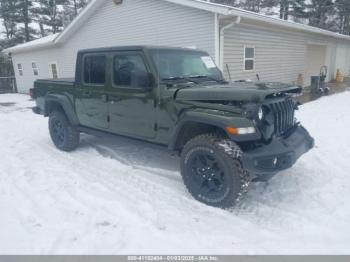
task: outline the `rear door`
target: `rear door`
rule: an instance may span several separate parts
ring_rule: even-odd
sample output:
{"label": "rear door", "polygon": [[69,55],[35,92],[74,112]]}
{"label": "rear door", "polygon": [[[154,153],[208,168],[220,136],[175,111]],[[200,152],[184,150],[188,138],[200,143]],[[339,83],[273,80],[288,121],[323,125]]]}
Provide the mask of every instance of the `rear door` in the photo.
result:
{"label": "rear door", "polygon": [[156,103],[156,90],[151,88],[149,80],[150,73],[149,66],[145,63],[146,60],[141,51],[123,51],[113,53],[111,61],[112,65],[111,88],[109,92],[110,130],[115,133],[146,139],[154,138],[156,135],[155,127],[156,121],[155,107]]}
{"label": "rear door", "polygon": [[81,80],[79,86],[77,86],[77,98],[76,103],[77,113],[81,124],[84,126],[100,129],[109,129],[108,101],[107,96],[107,87],[109,86],[110,82],[107,71],[109,58],[107,53],[89,53],[82,56]]}

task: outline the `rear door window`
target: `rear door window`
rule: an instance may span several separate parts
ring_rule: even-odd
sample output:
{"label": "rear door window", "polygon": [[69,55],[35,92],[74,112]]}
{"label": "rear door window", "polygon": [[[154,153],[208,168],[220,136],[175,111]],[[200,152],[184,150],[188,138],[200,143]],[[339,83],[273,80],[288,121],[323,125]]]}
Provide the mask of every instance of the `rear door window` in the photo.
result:
{"label": "rear door window", "polygon": [[87,84],[101,85],[105,84],[106,78],[106,56],[104,55],[88,55],[84,57],[84,82]]}

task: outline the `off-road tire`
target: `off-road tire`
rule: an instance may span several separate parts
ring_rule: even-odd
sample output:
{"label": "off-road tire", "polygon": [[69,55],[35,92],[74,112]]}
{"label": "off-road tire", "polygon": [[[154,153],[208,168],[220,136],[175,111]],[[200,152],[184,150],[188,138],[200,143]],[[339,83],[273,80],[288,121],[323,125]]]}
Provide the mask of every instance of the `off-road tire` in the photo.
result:
{"label": "off-road tire", "polygon": [[[237,203],[247,191],[250,181],[249,173],[242,168],[242,152],[239,146],[232,141],[215,134],[205,134],[196,137],[189,141],[184,147],[181,154],[181,174],[185,185],[192,196],[197,200],[208,205],[226,209],[234,207]],[[211,199],[204,195],[198,193],[195,189],[195,184],[193,181],[193,172],[190,166],[191,157],[196,152],[207,152],[211,154],[220,162],[225,173],[225,185],[227,188],[222,196],[216,199]]]}
{"label": "off-road tire", "polygon": [[[55,110],[50,114],[49,119],[49,129],[51,138],[56,147],[61,150],[67,152],[73,151],[75,149],[79,146],[80,138],[80,133],[78,129],[74,126],[70,124],[65,114],[60,110]],[[56,125],[60,125],[62,133],[62,137],[59,137],[55,131],[55,129]]]}

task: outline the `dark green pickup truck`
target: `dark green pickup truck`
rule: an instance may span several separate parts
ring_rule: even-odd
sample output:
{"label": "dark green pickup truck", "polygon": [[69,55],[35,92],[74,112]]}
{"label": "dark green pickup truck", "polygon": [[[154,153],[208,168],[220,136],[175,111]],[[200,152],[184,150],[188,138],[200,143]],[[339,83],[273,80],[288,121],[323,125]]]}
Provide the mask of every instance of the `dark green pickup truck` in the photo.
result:
{"label": "dark green pickup truck", "polygon": [[248,82],[229,83],[224,80],[222,74],[209,55],[205,52],[191,49],[132,46],[95,49],[79,51],[77,58],[75,79],[37,80],[30,94],[36,101],[35,113],[49,117],[49,128],[51,137],[57,148],[66,151],[74,150],[79,145],[80,132],[98,135],[120,135],[143,140],[166,146],[171,150],[181,153],[181,172],[185,185],[194,198],[209,205],[226,208],[232,207],[247,189],[250,182],[266,180],[280,171],[292,167],[298,158],[313,147],[315,141],[302,126],[296,121],[294,113],[299,106],[292,98],[292,94],[299,94],[302,88],[278,83]]}

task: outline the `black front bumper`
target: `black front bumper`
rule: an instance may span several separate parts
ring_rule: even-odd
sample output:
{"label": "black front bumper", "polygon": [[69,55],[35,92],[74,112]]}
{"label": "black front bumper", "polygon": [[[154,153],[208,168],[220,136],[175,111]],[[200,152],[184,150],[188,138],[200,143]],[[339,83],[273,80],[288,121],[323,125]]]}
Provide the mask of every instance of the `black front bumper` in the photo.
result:
{"label": "black front bumper", "polygon": [[297,126],[293,132],[287,138],[274,138],[271,143],[252,150],[245,151],[243,155],[243,167],[251,173],[258,176],[258,180],[265,180],[278,172],[292,167],[300,157],[314,147],[314,140],[303,126]]}

